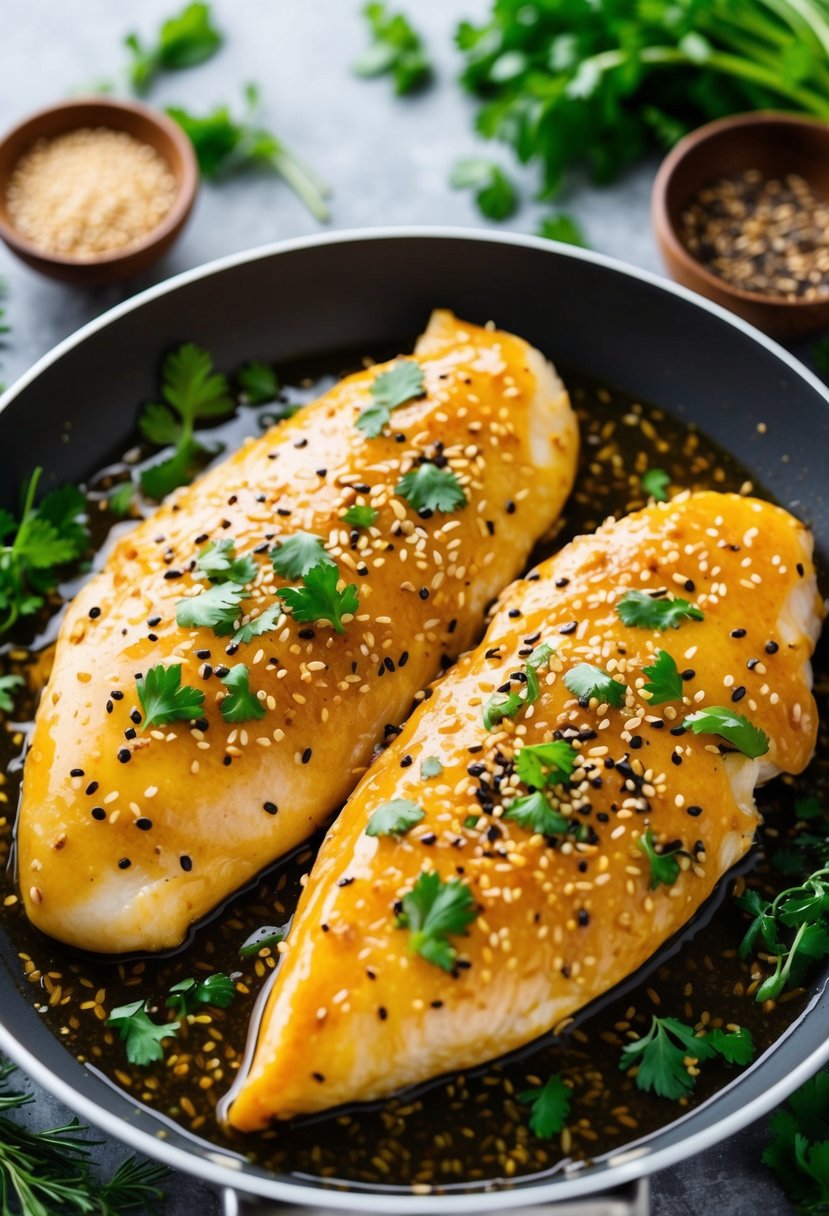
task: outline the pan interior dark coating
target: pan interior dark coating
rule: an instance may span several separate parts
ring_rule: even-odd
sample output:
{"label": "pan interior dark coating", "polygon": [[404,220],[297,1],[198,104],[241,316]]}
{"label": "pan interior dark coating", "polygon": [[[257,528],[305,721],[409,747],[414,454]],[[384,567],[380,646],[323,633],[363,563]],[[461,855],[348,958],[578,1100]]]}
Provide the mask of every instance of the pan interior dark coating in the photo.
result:
{"label": "pan interior dark coating", "polygon": [[[122,451],[138,400],[154,392],[160,350],[188,338],[206,346],[225,369],[270,354],[279,363],[336,349],[382,350],[395,335],[414,333],[436,303],[480,323],[490,318],[536,343],[560,363],[587,368],[600,379],[658,403],[678,418],[690,418],[740,459],[759,483],[812,526],[822,554],[829,552],[829,505],[824,468],[829,442],[829,397],[770,343],[706,306],[595,256],[521,238],[427,231],[364,234],[278,247],[187,278],[126,306],[61,351],[14,391],[0,422],[0,497],[13,506],[16,488],[36,463],[46,465],[46,485],[81,478]],[[287,1199],[314,1201],[315,1179],[277,1179],[256,1164],[229,1170],[213,1150],[74,1061],[14,982],[21,968],[15,947],[0,925],[0,1042],[35,1075],[79,1108],[84,1118],[100,1122],[136,1146],[207,1178]],[[547,1185],[546,1178],[518,1181],[528,1202],[566,1195],[575,1187],[599,1190],[620,1178],[669,1164],[745,1124],[826,1058],[825,1031],[829,994],[814,997],[804,1017],[756,1067],[679,1121],[669,1124],[626,1159],[614,1156]],[[473,1183],[481,1208],[501,1201]]]}

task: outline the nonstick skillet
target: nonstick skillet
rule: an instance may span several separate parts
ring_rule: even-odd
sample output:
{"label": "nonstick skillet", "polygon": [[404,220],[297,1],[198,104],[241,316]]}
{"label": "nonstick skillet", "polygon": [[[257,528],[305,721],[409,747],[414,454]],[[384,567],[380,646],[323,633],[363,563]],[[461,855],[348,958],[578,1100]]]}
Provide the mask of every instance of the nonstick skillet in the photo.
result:
{"label": "nonstick skillet", "polygon": [[[17,486],[36,464],[45,467],[44,485],[80,480],[124,449],[135,420],[131,404],[153,393],[159,352],[186,338],[207,347],[220,367],[233,367],[265,351],[277,364],[349,349],[382,350],[417,332],[433,306],[445,306],[474,321],[497,320],[564,365],[583,369],[696,425],[740,459],[758,483],[812,527],[824,569],[829,548],[829,393],[807,370],[773,342],[727,313],[686,291],[601,256],[539,240],[442,229],[390,229],[287,242],[210,264],[143,293],[85,327],[36,364],[0,401],[0,501],[11,506]],[[568,1201],[582,1214],[646,1212],[645,1190],[633,1182],[727,1137],[777,1104],[829,1058],[829,975],[817,976],[806,1010],[771,1050],[705,1103],[642,1141],[578,1169],[542,1179],[525,1178],[502,1187],[476,1182],[443,1194],[417,1195],[399,1188],[331,1187],[316,1179],[278,1176],[207,1144],[131,1099],[71,1056],[16,988],[19,964],[14,943],[0,931],[0,1049],[85,1119],[149,1155],[225,1189],[226,1212],[267,1212],[311,1205],[358,1212],[445,1213],[489,1212]],[[595,1198],[616,1187],[615,1199]]]}

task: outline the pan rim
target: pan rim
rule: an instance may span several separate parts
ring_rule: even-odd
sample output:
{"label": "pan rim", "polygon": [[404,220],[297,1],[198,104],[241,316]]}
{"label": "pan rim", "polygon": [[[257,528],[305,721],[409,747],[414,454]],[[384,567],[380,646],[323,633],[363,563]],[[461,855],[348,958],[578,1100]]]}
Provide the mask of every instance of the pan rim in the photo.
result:
{"label": "pan rim", "polygon": [[[732,1134],[772,1109],[829,1060],[829,1040],[820,1046],[772,1086],[737,1109],[675,1143],[628,1159],[581,1177],[554,1176],[549,1182],[514,1182],[503,1188],[431,1195],[361,1190],[335,1190],[310,1182],[288,1181],[247,1170],[243,1161],[231,1165],[233,1158],[216,1146],[216,1157],[224,1157],[224,1163],[167,1142],[117,1116],[112,1116],[53,1072],[0,1021],[0,1049],[37,1083],[94,1126],[99,1126],[128,1146],[170,1166],[216,1186],[285,1203],[324,1205],[330,1209],[399,1214],[494,1211],[583,1196],[648,1175],[686,1158]],[[397,226],[386,228],[360,228],[289,239],[231,254],[178,274],[119,303],[72,333],[41,357],[0,396],[0,414],[47,369],[60,361],[66,354],[123,317],[180,288],[236,268],[281,255],[338,245],[380,241],[469,241],[552,253],[593,265],[668,293],[707,313],[759,344],[829,405],[829,390],[804,364],[774,340],[720,306],[656,274],[632,266],[617,258],[536,237],[451,226]],[[616,1155],[624,1159],[626,1149]]]}

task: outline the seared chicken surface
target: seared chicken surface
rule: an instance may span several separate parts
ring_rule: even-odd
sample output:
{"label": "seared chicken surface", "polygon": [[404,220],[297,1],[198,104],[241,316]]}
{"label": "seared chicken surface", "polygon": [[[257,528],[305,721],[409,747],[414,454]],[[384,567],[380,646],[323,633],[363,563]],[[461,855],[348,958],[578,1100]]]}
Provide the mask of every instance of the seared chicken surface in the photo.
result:
{"label": "seared chicken surface", "polygon": [[[506,591],[483,642],[448,673],[359,785],[324,842],[305,889],[264,1011],[252,1062],[225,1104],[230,1124],[247,1132],[272,1120],[383,1096],[451,1070],[462,1071],[530,1042],[630,975],[694,914],[726,871],[748,850],[758,822],[753,787],[778,772],[800,772],[813,754],[817,725],[809,665],[822,614],[807,531],[787,512],[755,499],[705,492],[650,507],[577,540]],[[552,752],[531,750],[555,742]]]}
{"label": "seared chicken surface", "polygon": [[[18,835],[20,881],[29,918],[51,936],[92,951],[156,950],[178,944],[193,922],[320,826],[352,790],[377,744],[407,714],[414,694],[438,674],[443,657],[460,653],[480,635],[485,607],[521,569],[535,540],[552,526],[572,485],[577,453],[576,425],[565,390],[550,365],[520,338],[463,323],[438,311],[408,362],[412,391],[368,423],[361,415],[383,396],[371,387],[400,360],[355,374],[174,496],[118,543],[102,571],[85,586],[66,614],[27,760]],[[351,586],[339,632],[320,610],[308,617],[277,597],[284,588],[303,587],[303,575],[282,576],[271,562],[286,540],[299,532],[313,534],[304,551],[337,567],[340,591]],[[176,623],[192,597],[221,596],[224,574],[205,577],[195,561],[209,546],[232,540],[234,558],[252,562],[236,615],[224,633],[206,624]],[[202,707],[147,724],[136,686],[155,667],[181,665],[180,686],[204,694]],[[401,478],[426,466],[432,481],[452,475],[451,500],[431,510],[400,489]],[[244,641],[233,631],[270,611],[269,627]],[[238,692],[239,664],[245,664],[254,710]],[[342,518],[354,505],[364,508],[356,524]]]}

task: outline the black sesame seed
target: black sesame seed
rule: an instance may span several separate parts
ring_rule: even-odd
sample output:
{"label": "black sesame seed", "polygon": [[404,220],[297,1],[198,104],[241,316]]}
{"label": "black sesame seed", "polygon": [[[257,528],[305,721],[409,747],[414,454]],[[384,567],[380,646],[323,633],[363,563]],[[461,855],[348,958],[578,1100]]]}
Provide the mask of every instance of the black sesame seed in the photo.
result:
{"label": "black sesame seed", "polygon": [[310,760],[312,756],[312,747],[306,747],[302,754],[301,761],[303,765],[307,764]]}
{"label": "black sesame seed", "polygon": [[97,619],[101,614],[101,608],[97,606],[93,606],[93,607],[89,609],[88,615],[90,619]]}
{"label": "black sesame seed", "polygon": [[298,630],[298,637],[304,640],[312,640],[315,636],[315,630],[309,627]]}
{"label": "black sesame seed", "polygon": [[162,619],[160,615],[157,615],[147,619],[147,625],[151,628],[153,628],[160,624]]}
{"label": "black sesame seed", "polygon": [[747,632],[745,628],[740,628],[731,630],[730,637],[737,639],[745,637]]}
{"label": "black sesame seed", "polygon": [[106,810],[102,807],[97,806],[92,808],[91,813],[92,816],[95,820],[102,821],[106,818]]}
{"label": "black sesame seed", "polygon": [[418,594],[421,600],[427,600],[429,597],[429,590],[425,587],[421,587]]}
{"label": "black sesame seed", "polygon": [[141,817],[136,819],[134,827],[142,831],[149,831],[152,827],[152,822],[149,818]]}
{"label": "black sesame seed", "polygon": [[152,642],[158,641],[158,635],[152,632],[147,634],[147,639]]}
{"label": "black sesame seed", "polygon": [[319,1083],[324,1083],[325,1079],[324,1075],[318,1072],[312,1072],[312,1079]]}
{"label": "black sesame seed", "polygon": [[420,838],[420,842],[425,845],[429,846],[435,843],[437,838],[433,832],[429,832]]}
{"label": "black sesame seed", "polygon": [[515,619],[520,618],[522,614],[520,610],[516,608],[509,610],[508,615],[509,619]]}
{"label": "black sesame seed", "polygon": [[130,741],[136,738],[137,733],[135,728],[131,727],[124,731],[124,738]]}
{"label": "black sesame seed", "polygon": [[306,447],[308,443],[308,439],[304,437],[294,442],[294,448],[300,449]]}
{"label": "black sesame seed", "polygon": [[702,813],[702,807],[697,805],[691,805],[686,808],[687,814],[692,817],[699,817]]}
{"label": "black sesame seed", "polygon": [[105,706],[107,714],[113,714],[114,705],[111,699],[108,699]]}
{"label": "black sesame seed", "polygon": [[229,668],[224,665],[218,665],[214,670],[217,677],[222,679],[229,674]]}
{"label": "black sesame seed", "polygon": [[225,755],[222,762],[225,767],[229,767],[232,763],[232,757],[229,755]]}
{"label": "black sesame seed", "polygon": [[[209,539],[209,534],[203,533],[198,535],[195,539],[194,544],[201,544],[205,542]],[[162,536],[161,540],[165,539]]]}
{"label": "black sesame seed", "polygon": [[681,679],[686,682],[694,679],[696,675],[696,671],[692,668],[688,668],[681,673]]}
{"label": "black sesame seed", "polygon": [[735,703],[739,702],[746,694],[746,690],[745,686],[737,686],[732,692],[731,697],[731,701]]}
{"label": "black sesame seed", "polygon": [[798,562],[796,565],[796,569],[799,576],[803,577],[805,572],[804,567],[802,563]]}
{"label": "black sesame seed", "polygon": [[760,661],[760,660],[756,658],[751,658],[747,663],[747,668],[752,671],[756,668]]}
{"label": "black sesame seed", "polygon": [[388,1017],[388,1013],[386,1007],[380,1006],[377,1011],[378,1012],[378,1016],[381,1021],[385,1021]]}
{"label": "black sesame seed", "polygon": [[515,513],[516,507],[514,501],[511,500],[507,500],[505,507],[507,514],[511,515]]}
{"label": "black sesame seed", "polygon": [[129,858],[121,858],[118,862],[118,869],[125,870],[131,867],[131,862]]}
{"label": "black sesame seed", "polygon": [[578,621],[571,621],[559,628],[558,632],[562,635],[567,635],[572,633],[578,628]]}
{"label": "black sesame seed", "polygon": [[73,768],[70,772],[70,777],[83,777],[85,774],[83,769],[79,768]]}
{"label": "black sesame seed", "polygon": [[486,520],[485,522],[486,526],[489,536],[493,536],[495,533],[495,523],[491,520]]}
{"label": "black sesame seed", "polygon": [[635,735],[630,739],[630,747],[635,750],[640,749],[643,745],[643,740],[641,736]]}
{"label": "black sesame seed", "polygon": [[404,755],[400,762],[400,767],[405,768],[409,767],[413,762],[412,756],[407,754],[408,755]]}
{"label": "black sesame seed", "polygon": [[132,754],[130,750],[126,748],[121,748],[117,753],[117,759],[123,764],[128,763],[131,759]]}
{"label": "black sesame seed", "polygon": [[409,653],[405,650],[400,656],[398,660],[398,668],[401,668],[405,666],[407,662],[409,657]]}
{"label": "black sesame seed", "polygon": [[688,592],[693,592],[697,589],[693,580],[689,578],[685,581],[684,585],[684,589]]}
{"label": "black sesame seed", "polygon": [[200,659],[205,660],[210,658],[211,654],[210,649],[200,649],[195,651],[195,655]]}
{"label": "black sesame seed", "polygon": [[175,569],[171,569],[164,572],[163,578],[168,581],[173,581],[179,579],[183,576],[182,571]]}
{"label": "black sesame seed", "polygon": [[118,690],[114,690],[109,694],[113,700],[119,701],[123,699],[124,695],[123,691]]}
{"label": "black sesame seed", "polygon": [[589,913],[583,908],[578,911],[577,917],[579,926],[584,927],[589,924]]}
{"label": "black sesame seed", "polygon": [[770,655],[777,653],[779,649],[779,645],[774,641],[770,641],[766,643],[764,648],[766,653]]}
{"label": "black sesame seed", "polygon": [[681,755],[677,752],[673,752],[671,756],[671,761],[674,765],[679,766],[682,764],[683,760]]}
{"label": "black sesame seed", "polygon": [[269,815],[274,815],[278,813],[278,808],[276,804],[271,801],[267,801],[263,803],[263,808]]}
{"label": "black sesame seed", "polygon": [[337,887],[346,887],[352,884],[356,880],[352,877],[343,877],[337,881]]}
{"label": "black sesame seed", "polygon": [[141,712],[137,709],[133,709],[129,714],[130,719],[135,725],[139,725],[141,722]]}
{"label": "black sesame seed", "polygon": [[191,871],[193,867],[192,859],[187,855],[181,855],[179,860],[180,862],[181,869],[186,873]]}

